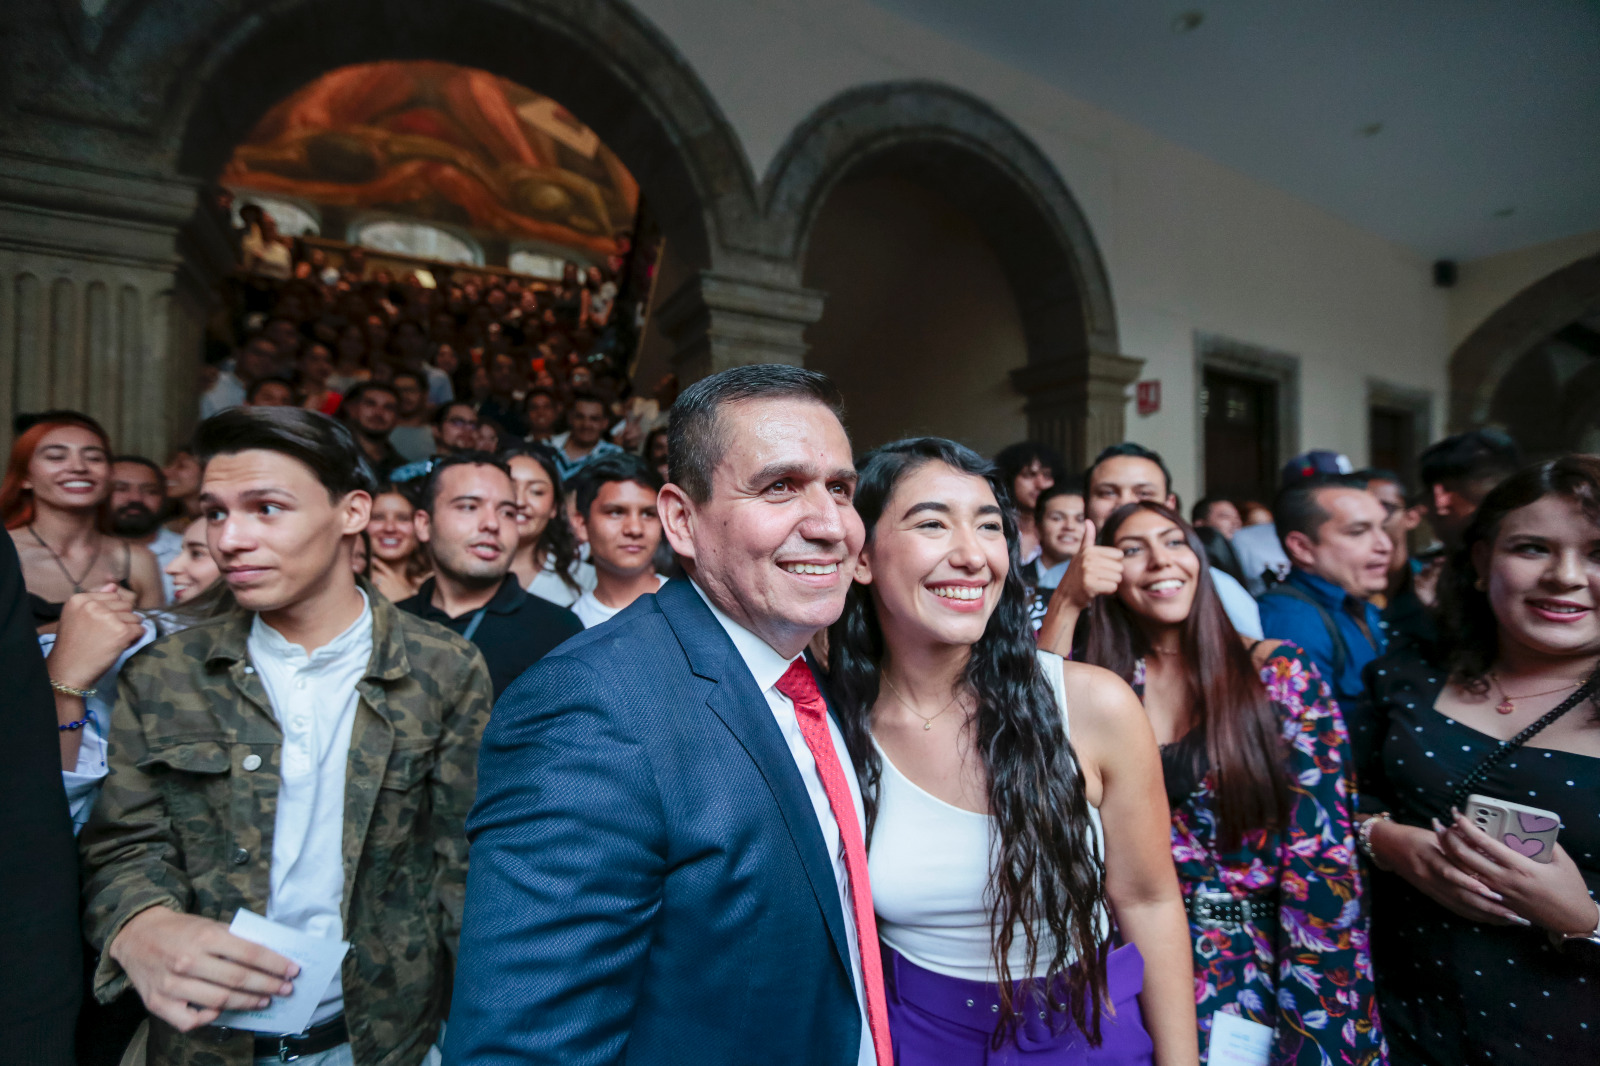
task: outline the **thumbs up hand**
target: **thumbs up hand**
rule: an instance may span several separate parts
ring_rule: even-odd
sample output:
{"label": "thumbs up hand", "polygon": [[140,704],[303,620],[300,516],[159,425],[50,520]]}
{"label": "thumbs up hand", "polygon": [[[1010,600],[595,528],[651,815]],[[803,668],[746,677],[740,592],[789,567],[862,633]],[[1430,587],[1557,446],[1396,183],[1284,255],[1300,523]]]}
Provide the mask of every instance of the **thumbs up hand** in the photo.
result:
{"label": "thumbs up hand", "polygon": [[1070,564],[1052,600],[1063,601],[1080,612],[1088,607],[1095,597],[1115,593],[1123,577],[1122,552],[1113,547],[1095,545],[1096,530],[1093,521],[1086,521],[1082,546]]}
{"label": "thumbs up hand", "polygon": [[1078,618],[1096,597],[1114,593],[1120,585],[1123,574],[1122,552],[1115,548],[1094,544],[1096,532],[1093,521],[1086,521],[1082,546],[1072,561],[1052,597],[1038,636],[1039,647],[1069,657]]}

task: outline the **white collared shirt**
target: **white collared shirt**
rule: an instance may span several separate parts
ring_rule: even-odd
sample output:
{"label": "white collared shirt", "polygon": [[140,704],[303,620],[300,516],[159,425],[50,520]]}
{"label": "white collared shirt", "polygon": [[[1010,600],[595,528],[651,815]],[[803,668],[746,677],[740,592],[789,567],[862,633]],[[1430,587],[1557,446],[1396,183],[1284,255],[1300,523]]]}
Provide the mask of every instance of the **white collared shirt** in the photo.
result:
{"label": "white collared shirt", "polygon": [[[840,896],[852,974],[861,1016],[861,1037],[858,1066],[875,1066],[876,1060],[860,969],[860,957],[853,905],[839,827],[816,766],[816,762],[800,728],[793,702],[775,686],[798,656],[786,658],[757,636],[739,624],[714,604],[696,583],[691,582],[733,643],[767,701],[804,782],[829,853]],[[864,810],[859,787],[842,734],[830,715],[828,726],[836,757],[843,768],[863,840],[865,831]],[[861,886],[862,891],[869,892],[869,886]]]}
{"label": "white collared shirt", "polygon": [[[346,771],[358,699],[356,685],[368,669],[373,647],[373,616],[365,592],[363,613],[346,631],[310,654],[255,616],[247,642],[250,663],[259,675],[283,734],[279,786],[270,869],[270,894],[266,917],[320,938],[342,939],[342,905],[344,890],[343,844]],[[312,1017],[312,1025],[325,1021],[342,1012],[342,980],[336,973]]]}

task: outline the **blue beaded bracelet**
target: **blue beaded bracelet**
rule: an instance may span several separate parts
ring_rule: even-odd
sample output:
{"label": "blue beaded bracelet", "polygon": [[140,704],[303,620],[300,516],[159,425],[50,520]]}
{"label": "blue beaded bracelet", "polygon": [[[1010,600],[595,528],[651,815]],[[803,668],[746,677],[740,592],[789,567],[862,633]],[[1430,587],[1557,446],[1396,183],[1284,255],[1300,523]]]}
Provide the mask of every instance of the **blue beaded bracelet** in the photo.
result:
{"label": "blue beaded bracelet", "polygon": [[74,722],[63,724],[58,724],[58,731],[74,731],[81,730],[92,720],[91,716],[87,716]]}

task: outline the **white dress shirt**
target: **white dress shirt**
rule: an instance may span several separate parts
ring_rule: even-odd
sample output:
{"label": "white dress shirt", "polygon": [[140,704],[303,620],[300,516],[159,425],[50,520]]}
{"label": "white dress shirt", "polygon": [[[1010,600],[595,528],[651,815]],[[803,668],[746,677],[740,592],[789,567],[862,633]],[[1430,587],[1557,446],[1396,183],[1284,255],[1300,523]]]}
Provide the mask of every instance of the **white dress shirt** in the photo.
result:
{"label": "white dress shirt", "polygon": [[[259,675],[283,734],[278,797],[270,866],[270,894],[266,917],[315,936],[341,940],[344,885],[343,845],[346,769],[359,695],[355,686],[368,669],[373,647],[373,614],[363,591],[364,612],[346,631],[309,655],[256,616],[247,643],[250,665]],[[342,980],[336,973],[312,1018],[312,1025],[326,1021],[342,1011]]]}
{"label": "white dress shirt", "polygon": [[[108,671],[93,684],[96,695],[83,699],[85,714],[90,720],[81,730],[80,745],[74,769],[61,771],[75,835],[86,825],[108,772],[107,757],[107,740],[120,669],[134,653],[153,641],[158,635],[157,624],[147,616],[141,618],[144,634],[121,654]],[[48,660],[58,634],[42,634],[38,638],[42,653]]]}
{"label": "white dress shirt", "polygon": [[[852,974],[861,1016],[861,1035],[858,1066],[875,1066],[876,1060],[860,969],[860,957],[853,905],[839,828],[811,752],[799,725],[793,702],[775,687],[797,657],[787,658],[721,611],[695,583],[695,588],[732,641],[770,707],[805,784],[832,863],[840,897]],[[847,782],[863,839],[865,831],[864,809],[852,762],[839,728],[830,716],[827,723],[833,746]],[[870,886],[861,886],[862,892],[870,892]]]}
{"label": "white dress shirt", "polygon": [[1263,631],[1258,604],[1245,587],[1229,574],[1215,567],[1209,567],[1210,572],[1216,592],[1230,621],[1241,636],[1254,640],[1263,640]]}

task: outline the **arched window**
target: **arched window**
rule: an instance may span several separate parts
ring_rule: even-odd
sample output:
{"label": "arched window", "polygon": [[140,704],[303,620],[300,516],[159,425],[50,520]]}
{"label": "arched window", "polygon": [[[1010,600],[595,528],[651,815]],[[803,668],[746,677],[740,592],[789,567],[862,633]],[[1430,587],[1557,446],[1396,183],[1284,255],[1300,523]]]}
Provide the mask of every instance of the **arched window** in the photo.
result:
{"label": "arched window", "polygon": [[508,260],[510,270],[548,280],[561,280],[565,261],[557,256],[523,249],[512,252]]}
{"label": "arched window", "polygon": [[291,201],[275,197],[255,194],[249,190],[236,190],[232,216],[236,225],[243,225],[238,211],[247,204],[258,205],[276,224],[279,234],[286,237],[315,236],[320,234],[320,222],[313,209]]}
{"label": "arched window", "polygon": [[353,242],[371,249],[466,265],[482,265],[482,252],[465,239],[451,232],[426,224],[394,220],[381,220],[357,224],[353,234]]}

